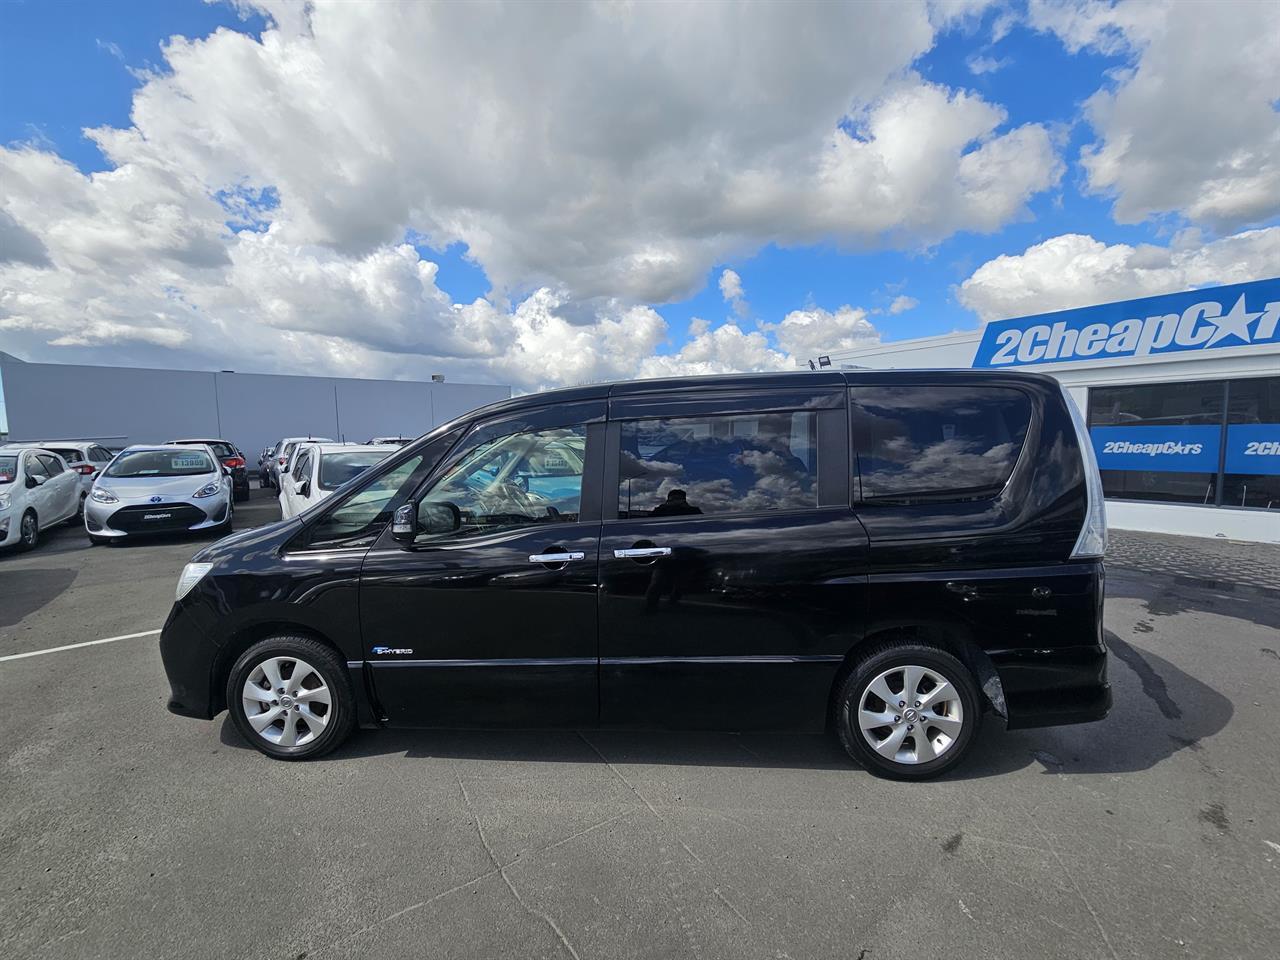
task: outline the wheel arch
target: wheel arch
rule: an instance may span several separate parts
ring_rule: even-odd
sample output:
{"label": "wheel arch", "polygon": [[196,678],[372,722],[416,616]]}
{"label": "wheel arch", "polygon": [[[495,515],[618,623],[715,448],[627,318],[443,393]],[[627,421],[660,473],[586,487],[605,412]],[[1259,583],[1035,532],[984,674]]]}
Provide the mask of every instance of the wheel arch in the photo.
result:
{"label": "wheel arch", "polygon": [[977,643],[967,625],[956,621],[940,620],[916,620],[880,624],[863,635],[847,652],[833,679],[828,695],[827,723],[830,728],[835,712],[837,695],[845,680],[872,648],[885,643],[920,643],[941,648],[959,659],[973,674],[988,707],[1005,721],[1009,716],[1000,678],[990,657]]}
{"label": "wheel arch", "polygon": [[[274,636],[294,636],[305,637],[331,648],[341,662],[346,663],[346,657],[337,643],[320,631],[297,622],[269,620],[246,625],[231,635],[216,656],[210,678],[211,686],[210,695],[211,715],[215,716],[227,707],[226,698],[226,686],[232,668],[241,655],[256,643]],[[358,702],[364,695],[358,684],[353,684],[353,692]]]}

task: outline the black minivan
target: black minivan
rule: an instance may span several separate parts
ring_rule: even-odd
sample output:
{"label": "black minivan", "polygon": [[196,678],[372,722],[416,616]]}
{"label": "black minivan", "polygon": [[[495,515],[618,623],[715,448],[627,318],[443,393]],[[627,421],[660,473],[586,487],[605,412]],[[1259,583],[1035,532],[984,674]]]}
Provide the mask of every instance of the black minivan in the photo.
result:
{"label": "black minivan", "polygon": [[857,371],[691,378],[594,385],[519,397],[474,411],[421,437],[298,517],[231,536],[203,549],[184,570],[160,643],[175,713],[209,720],[226,707],[246,740],[280,760],[314,758],[340,745],[355,726],[619,727],[810,731],[833,727],[850,756],[876,774],[905,779],[933,777],[961,761],[988,709],[1015,728],[1099,720],[1111,706],[1102,625],[1105,530],[1101,484],[1083,420],[1056,380],[1028,373]]}

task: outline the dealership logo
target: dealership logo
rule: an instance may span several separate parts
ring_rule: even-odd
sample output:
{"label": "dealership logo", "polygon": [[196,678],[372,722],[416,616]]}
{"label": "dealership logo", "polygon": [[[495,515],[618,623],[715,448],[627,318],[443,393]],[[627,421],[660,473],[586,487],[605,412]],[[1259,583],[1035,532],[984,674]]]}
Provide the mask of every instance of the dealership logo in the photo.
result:
{"label": "dealership logo", "polygon": [[151,513],[149,514],[144,514],[143,520],[160,520],[172,518],[172,513]]}
{"label": "dealership logo", "polygon": [[974,360],[974,367],[995,367],[1157,355],[1167,353],[1280,343],[1280,279],[1125,302],[988,324]]}
{"label": "dealership logo", "polygon": [[1108,441],[1103,444],[1102,454],[1141,454],[1150,456],[1171,455],[1200,455],[1203,451],[1204,445],[1200,443],[1182,443],[1175,441],[1169,441],[1162,443],[1136,443],[1125,441]]}

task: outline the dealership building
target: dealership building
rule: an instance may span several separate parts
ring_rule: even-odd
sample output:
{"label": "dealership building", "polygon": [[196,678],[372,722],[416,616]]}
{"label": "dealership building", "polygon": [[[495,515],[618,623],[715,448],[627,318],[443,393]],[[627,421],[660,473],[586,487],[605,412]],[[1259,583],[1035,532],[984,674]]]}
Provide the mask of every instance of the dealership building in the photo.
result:
{"label": "dealership building", "polygon": [[1118,528],[1280,544],[1280,279],[1270,279],[993,322],[979,330],[875,345],[811,358],[810,367],[839,369],[950,368],[1031,370],[1053,375],[1065,386],[1087,418],[1103,479],[1109,524]]}

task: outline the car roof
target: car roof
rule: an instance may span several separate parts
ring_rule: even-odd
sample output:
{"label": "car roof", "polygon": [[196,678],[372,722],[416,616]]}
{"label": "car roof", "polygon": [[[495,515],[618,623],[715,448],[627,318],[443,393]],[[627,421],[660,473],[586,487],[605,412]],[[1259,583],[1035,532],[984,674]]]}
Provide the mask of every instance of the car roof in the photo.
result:
{"label": "car roof", "polygon": [[230,441],[217,438],[190,438],[192,439],[172,440],[165,443],[166,446],[175,445],[195,445],[219,443],[234,446]]}
{"label": "car roof", "polygon": [[351,442],[341,443],[316,443],[309,445],[318,449],[321,453],[352,452],[358,451],[387,452],[399,451],[403,447],[387,444],[372,444]]}
{"label": "car roof", "polygon": [[137,444],[126,447],[120,453],[143,452],[149,451],[158,452],[168,452],[174,448],[199,450],[212,453],[212,450],[202,443],[178,442],[157,444]]}
{"label": "car roof", "polygon": [[0,445],[0,452],[13,455],[27,451],[42,453],[58,456],[55,452],[46,447],[40,445],[27,443],[17,443]]}

